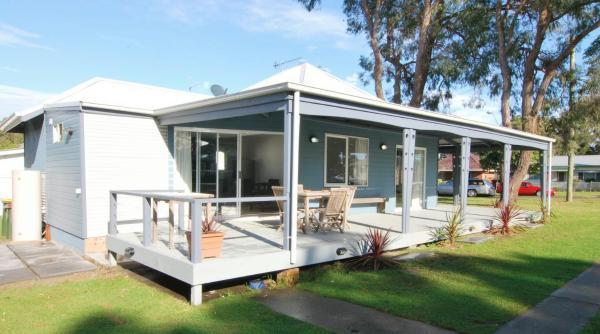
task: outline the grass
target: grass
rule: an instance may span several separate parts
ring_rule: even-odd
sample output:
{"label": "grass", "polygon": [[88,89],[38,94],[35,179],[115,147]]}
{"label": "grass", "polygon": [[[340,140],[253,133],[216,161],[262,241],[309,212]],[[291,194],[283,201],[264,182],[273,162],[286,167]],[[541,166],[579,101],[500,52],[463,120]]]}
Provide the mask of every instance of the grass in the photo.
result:
{"label": "grass", "polygon": [[[430,247],[438,254],[434,258],[375,272],[348,271],[340,266],[323,268],[306,276],[301,288],[327,296],[341,299],[379,309],[396,315],[429,323],[441,327],[467,333],[492,333],[505,323],[524,312],[583,271],[600,258],[600,193],[577,193],[573,204],[564,203],[564,194],[558,194],[553,201],[553,209],[556,215],[552,223],[539,229],[532,230],[508,237],[499,237],[482,245],[470,245],[457,249]],[[526,209],[539,209],[539,199],[535,197],[525,197],[520,199],[518,204]],[[493,201],[488,198],[469,199],[470,204],[488,205]]]}
{"label": "grass", "polygon": [[580,334],[595,334],[600,333],[600,311],[586,326],[583,330],[578,333]]}
{"label": "grass", "polygon": [[320,329],[288,317],[276,314],[251,299],[246,295],[234,295],[209,302],[199,307],[193,307],[186,302],[140,282],[123,274],[114,274],[107,277],[89,279],[51,284],[40,282],[33,284],[30,288],[16,287],[0,289],[0,333],[138,333],[237,333],[244,332],[261,333],[282,332],[319,333]]}

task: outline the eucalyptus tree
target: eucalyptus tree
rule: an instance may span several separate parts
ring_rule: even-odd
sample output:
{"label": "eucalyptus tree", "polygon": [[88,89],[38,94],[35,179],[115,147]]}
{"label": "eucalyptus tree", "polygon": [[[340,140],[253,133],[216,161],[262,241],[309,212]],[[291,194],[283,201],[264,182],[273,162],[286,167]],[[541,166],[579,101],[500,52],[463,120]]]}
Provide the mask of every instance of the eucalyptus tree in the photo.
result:
{"label": "eucalyptus tree", "polygon": [[[503,92],[511,92],[512,97],[520,102],[521,129],[532,134],[540,134],[540,117],[548,91],[570,54],[581,41],[600,26],[600,6],[598,1],[573,0],[569,1],[549,0],[529,1],[495,0],[497,33],[499,49],[498,63],[510,71],[502,74]],[[522,151],[510,185],[511,202],[517,198],[519,186],[527,174],[532,161],[532,151]],[[508,102],[504,100],[501,107],[504,122]],[[511,89],[514,81],[518,83],[517,95]],[[512,36],[512,40],[501,41],[503,37]],[[502,46],[506,47],[505,52],[501,52]]]}

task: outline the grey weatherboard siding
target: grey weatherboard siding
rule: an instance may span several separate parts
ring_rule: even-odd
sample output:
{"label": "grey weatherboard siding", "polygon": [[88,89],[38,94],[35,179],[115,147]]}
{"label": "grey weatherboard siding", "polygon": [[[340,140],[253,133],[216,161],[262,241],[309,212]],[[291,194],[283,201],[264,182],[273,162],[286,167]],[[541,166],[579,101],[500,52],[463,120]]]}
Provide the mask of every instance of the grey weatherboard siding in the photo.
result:
{"label": "grey weatherboard siding", "polygon": [[[384,130],[362,127],[358,125],[348,125],[308,116],[301,116],[300,150],[299,167],[299,182],[309,189],[320,189],[324,187],[324,150],[326,133],[369,138],[369,174],[368,187],[358,187],[357,197],[389,197],[386,208],[386,212],[393,212],[395,208],[395,147],[402,144],[402,131]],[[189,127],[283,132],[283,112],[272,112],[265,114],[261,114],[201,122],[181,124],[182,127]],[[419,135],[417,131],[416,147],[423,147],[427,149],[425,189],[426,207],[434,207],[437,203],[437,176],[438,142],[437,137]],[[366,205],[362,207],[355,207],[352,211],[375,211],[375,205]],[[173,127],[169,126],[169,148],[173,153]],[[321,140],[317,143],[309,143],[309,136],[316,136]],[[383,142],[389,147],[383,152],[379,147]]]}

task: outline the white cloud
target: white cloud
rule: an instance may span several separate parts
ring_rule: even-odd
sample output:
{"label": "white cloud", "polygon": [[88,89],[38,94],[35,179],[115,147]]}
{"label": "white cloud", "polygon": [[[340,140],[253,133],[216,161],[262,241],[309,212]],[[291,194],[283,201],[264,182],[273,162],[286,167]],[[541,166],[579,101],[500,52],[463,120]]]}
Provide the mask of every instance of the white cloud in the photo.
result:
{"label": "white cloud", "polygon": [[19,69],[8,66],[0,66],[0,70],[8,72],[17,73],[21,71]]}
{"label": "white cloud", "polygon": [[34,42],[32,41],[40,38],[40,35],[30,32],[26,31],[10,25],[0,22],[0,45],[16,47],[24,47],[41,49],[48,50],[52,50],[52,48]]}
{"label": "white cloud", "polygon": [[[304,40],[327,39],[335,39],[331,44],[336,48],[349,49],[356,45],[351,41],[356,37],[346,32],[346,24],[341,13],[337,13],[325,10],[315,10],[309,13],[298,1],[265,0],[195,1],[173,0],[157,0],[152,11],[169,20],[188,25],[205,25],[218,20],[222,20],[248,31],[253,32],[275,33],[287,38]],[[315,50],[316,46],[312,45],[306,48],[311,52]]]}
{"label": "white cloud", "polygon": [[358,85],[359,81],[359,74],[355,72],[350,75],[346,76],[345,80],[353,84],[354,85]]}
{"label": "white cloud", "polygon": [[0,85],[0,119],[15,112],[23,111],[23,110],[34,106],[52,97],[52,94],[12,86]]}

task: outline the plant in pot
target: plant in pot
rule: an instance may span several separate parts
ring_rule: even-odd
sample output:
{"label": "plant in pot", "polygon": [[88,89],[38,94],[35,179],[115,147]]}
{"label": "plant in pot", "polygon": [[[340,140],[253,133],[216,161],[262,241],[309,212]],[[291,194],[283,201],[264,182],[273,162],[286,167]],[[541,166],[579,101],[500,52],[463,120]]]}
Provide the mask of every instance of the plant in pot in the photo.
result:
{"label": "plant in pot", "polygon": [[[218,230],[219,225],[217,219],[213,216],[209,216],[205,210],[205,214],[201,224],[202,235],[201,242],[201,248],[202,258],[209,258],[216,257],[220,256],[223,241],[224,237],[224,233]],[[191,231],[187,231],[185,232],[188,244],[188,251],[191,255]]]}

